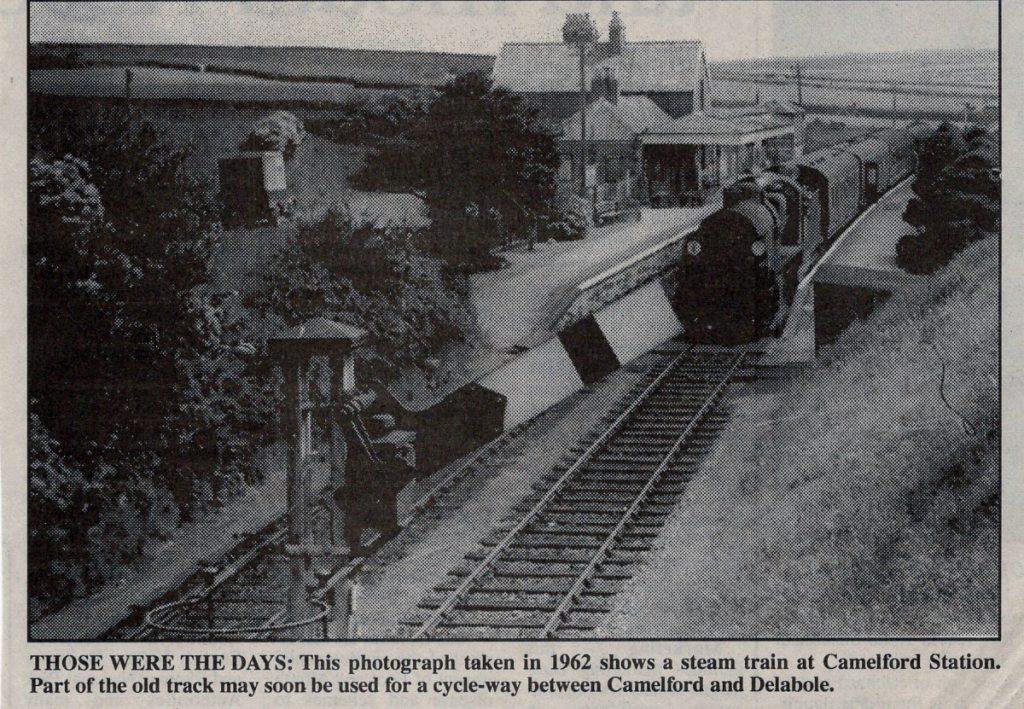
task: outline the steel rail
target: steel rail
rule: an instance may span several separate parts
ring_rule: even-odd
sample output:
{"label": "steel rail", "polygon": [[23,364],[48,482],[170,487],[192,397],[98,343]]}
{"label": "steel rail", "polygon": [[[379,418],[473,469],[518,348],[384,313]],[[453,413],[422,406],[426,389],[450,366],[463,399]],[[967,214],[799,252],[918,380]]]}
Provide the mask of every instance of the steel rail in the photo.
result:
{"label": "steel rail", "polygon": [[[168,625],[176,611],[205,600],[220,587],[233,580],[252,564],[258,562],[268,550],[286,538],[287,528],[272,531],[221,569],[207,586],[194,589],[178,600],[156,606],[146,613],[142,624],[130,637],[134,639],[144,638],[153,631],[174,632],[185,634],[209,633],[210,629],[197,629]],[[491,449],[500,449],[535,423],[539,417],[534,417],[482,445],[467,455],[449,472],[416,501],[401,521],[404,527],[425,511],[432,503],[459,483],[473,467],[484,461]],[[361,569],[366,559],[362,557],[356,557],[334,569],[324,587],[314,592],[308,600],[320,604],[325,602],[326,591],[346,579],[351,578]],[[263,528],[272,528],[286,519],[290,509]],[[254,627],[235,632],[268,632],[278,628]],[[315,514],[323,513],[326,502],[322,498],[315,504]],[[283,612],[271,617],[269,623],[273,624],[283,616]]]}
{"label": "steel rail", "polygon": [[688,348],[674,358],[595,441],[589,446],[519,522],[511,529],[474,569],[452,592],[449,596],[424,622],[413,634],[412,638],[420,638],[437,627],[442,620],[458,603],[464,594],[505,550],[517,535],[524,529],[531,524],[551,499],[560,492],[567,482],[597,454],[646,400],[690,353]]}
{"label": "steel rail", "polygon": [[712,392],[707,396],[702,406],[693,416],[690,421],[614,528],[608,535],[588,564],[552,613],[543,630],[543,635],[548,638],[552,638],[557,629],[567,618],[570,606],[578,601],[578,594],[589,582],[593,572],[601,566],[612,546],[618,539],[625,527],[632,521],[656,484],[690,437],[694,430],[703,420],[712,408],[744,358],[746,354],[739,354]]}
{"label": "steel rail", "polygon": [[[260,625],[246,626],[237,626],[221,628],[203,628],[184,626],[170,626],[161,624],[157,622],[150,622],[149,627],[166,632],[196,635],[219,636],[226,636],[250,633],[275,632],[306,626],[323,620],[331,611],[329,605],[321,601],[309,600],[320,608],[319,612],[305,619],[278,624],[274,623],[282,614],[276,614]],[[199,601],[191,601],[189,602],[179,602],[175,605],[181,606],[187,603],[195,603]]]}

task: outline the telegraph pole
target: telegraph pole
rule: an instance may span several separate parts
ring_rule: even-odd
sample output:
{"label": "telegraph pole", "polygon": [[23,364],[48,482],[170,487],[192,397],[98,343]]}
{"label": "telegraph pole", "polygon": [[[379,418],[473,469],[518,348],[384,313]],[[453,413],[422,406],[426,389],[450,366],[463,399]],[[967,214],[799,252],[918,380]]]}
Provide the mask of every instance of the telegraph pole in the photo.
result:
{"label": "telegraph pole", "polygon": [[580,83],[580,103],[581,129],[579,151],[581,175],[580,180],[580,196],[586,197],[586,166],[587,151],[586,140],[587,89],[586,82],[586,62],[589,49],[596,43],[598,36],[596,25],[587,13],[579,14],[571,13],[566,15],[566,20],[563,29],[563,42],[578,47],[579,55]]}
{"label": "telegraph pole", "polygon": [[587,100],[586,75],[586,46],[582,43],[579,44],[580,62],[580,100],[581,130],[579,148],[579,158],[581,169],[580,196],[586,197],[587,180],[586,171],[587,164],[586,159],[587,155],[586,136]]}

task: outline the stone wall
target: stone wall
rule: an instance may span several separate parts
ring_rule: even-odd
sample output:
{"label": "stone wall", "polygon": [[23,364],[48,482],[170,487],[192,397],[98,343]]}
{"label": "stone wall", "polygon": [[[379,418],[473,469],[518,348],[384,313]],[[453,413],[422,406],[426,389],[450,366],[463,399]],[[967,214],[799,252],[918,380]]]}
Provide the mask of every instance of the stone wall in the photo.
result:
{"label": "stone wall", "polygon": [[603,307],[620,299],[654,279],[673,272],[682,255],[686,236],[692,232],[686,232],[654,247],[615,268],[585,282],[576,288],[577,293],[565,311],[560,317],[554,330],[559,331],[579,321]]}

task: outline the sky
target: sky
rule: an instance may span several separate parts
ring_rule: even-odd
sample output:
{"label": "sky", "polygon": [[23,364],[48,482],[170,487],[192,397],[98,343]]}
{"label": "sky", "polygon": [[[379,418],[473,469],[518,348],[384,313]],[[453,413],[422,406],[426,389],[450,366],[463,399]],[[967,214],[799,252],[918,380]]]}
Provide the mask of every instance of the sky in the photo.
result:
{"label": "sky", "polygon": [[631,2],[206,2],[31,2],[30,41],[209,44],[276,46],[308,46],[461,52],[496,54],[505,41],[559,41],[566,12],[590,12],[605,39],[611,11],[618,9],[626,27],[627,39],[644,40],[702,39],[710,60],[756,57],[945,48],[994,48],[998,46],[998,3],[993,0],[828,0]]}

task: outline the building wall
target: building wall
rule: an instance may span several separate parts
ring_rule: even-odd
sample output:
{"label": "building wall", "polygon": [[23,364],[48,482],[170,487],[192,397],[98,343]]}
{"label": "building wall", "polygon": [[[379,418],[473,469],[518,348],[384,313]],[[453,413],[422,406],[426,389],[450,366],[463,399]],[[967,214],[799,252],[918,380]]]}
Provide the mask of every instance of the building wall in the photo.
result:
{"label": "building wall", "polygon": [[[614,182],[623,178],[631,170],[635,176],[639,171],[637,150],[632,142],[587,141],[588,155],[587,164],[595,167],[596,177],[599,182]],[[562,161],[562,168],[559,174],[559,180],[574,185],[579,184],[579,140],[561,140],[559,144],[559,151]]]}

